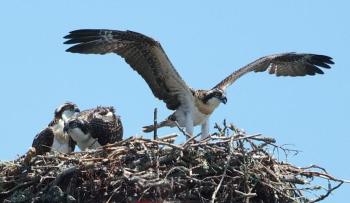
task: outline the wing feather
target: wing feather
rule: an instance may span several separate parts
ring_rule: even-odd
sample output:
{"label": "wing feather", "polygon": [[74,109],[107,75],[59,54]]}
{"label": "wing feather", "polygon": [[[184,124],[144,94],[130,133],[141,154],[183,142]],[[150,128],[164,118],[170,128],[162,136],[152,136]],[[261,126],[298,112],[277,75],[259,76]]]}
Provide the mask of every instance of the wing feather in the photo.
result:
{"label": "wing feather", "polygon": [[270,74],[274,74],[277,76],[303,76],[310,75],[323,74],[324,72],[319,68],[324,68],[329,69],[331,68],[330,64],[334,64],[331,57],[325,55],[309,54],[297,53],[291,52],[293,53],[285,53],[266,56],[259,59],[237,70],[220,82],[213,88],[219,88],[224,90],[233,83],[239,78],[245,74],[253,71],[256,72],[261,72],[266,71]]}
{"label": "wing feather", "polygon": [[[98,141],[101,145],[105,145],[109,143],[114,143],[114,142],[122,140],[123,133],[123,129],[120,117],[115,115],[115,112],[113,107],[97,107],[97,108],[93,110],[91,115],[88,120],[90,132],[92,137],[98,139]],[[112,113],[112,115],[108,114]]]}
{"label": "wing feather", "polygon": [[44,129],[36,135],[33,141],[32,146],[33,147],[36,149],[36,153],[37,155],[41,155],[51,151],[51,147],[53,143],[54,138],[54,134],[51,128],[48,127]]}
{"label": "wing feather", "polygon": [[180,76],[173,66],[160,44],[151,38],[139,33],[131,31],[125,31],[97,29],[84,29],[70,32],[65,38],[68,40],[64,44],[75,44],[66,50],[68,52],[88,54],[100,54],[115,53],[123,57],[128,64],[136,71],[140,74],[149,86],[156,97],[164,101],[169,109],[174,110],[182,104],[188,105],[188,101],[184,98],[192,97],[190,89]]}

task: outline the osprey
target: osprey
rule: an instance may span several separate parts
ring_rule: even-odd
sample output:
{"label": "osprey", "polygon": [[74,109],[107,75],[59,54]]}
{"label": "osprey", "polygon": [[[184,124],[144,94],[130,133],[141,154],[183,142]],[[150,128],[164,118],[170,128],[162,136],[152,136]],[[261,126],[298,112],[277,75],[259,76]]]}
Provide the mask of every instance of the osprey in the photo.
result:
{"label": "osprey", "polygon": [[77,144],[82,151],[84,151],[87,149],[96,149],[97,147],[105,145],[109,143],[113,143],[122,139],[123,133],[123,129],[121,121],[119,117],[115,115],[114,107],[97,107],[97,108],[86,110],[81,112],[76,116],[72,118],[65,123],[64,132],[72,138]]}
{"label": "osprey", "polygon": [[57,151],[63,153],[69,153],[75,150],[75,142],[68,136],[63,132],[64,127],[64,123],[66,122],[75,115],[79,112],[79,108],[74,104],[70,102],[67,102],[57,107],[54,113],[54,119],[50,122],[48,126],[35,136],[35,137],[31,146],[35,148],[36,154],[43,154],[47,152],[53,151]]}
{"label": "osprey", "polygon": [[184,127],[188,133],[192,135],[194,126],[201,125],[201,133],[202,139],[209,135],[209,117],[220,103],[226,103],[227,99],[225,95],[226,89],[239,78],[243,75],[250,72],[260,72],[267,71],[278,76],[303,76],[307,75],[324,74],[320,68],[330,69],[330,64],[334,64],[331,57],[323,55],[298,53],[284,53],[271,55],[260,58],[237,70],[209,90],[197,90],[190,88],[180,76],[167,56],[160,43],[149,37],[139,33],[131,31],[124,31],[100,29],[82,29],[70,32],[65,38],[65,44],[76,44],[66,50],[69,52],[87,54],[101,54],[114,53],[120,55],[136,71],[140,74],[149,86],[155,97],[165,102],[168,109],[176,111],[164,121],[155,126],[145,126],[143,131],[148,132],[160,127],[167,126],[173,127],[176,125],[175,121],[182,127]]}

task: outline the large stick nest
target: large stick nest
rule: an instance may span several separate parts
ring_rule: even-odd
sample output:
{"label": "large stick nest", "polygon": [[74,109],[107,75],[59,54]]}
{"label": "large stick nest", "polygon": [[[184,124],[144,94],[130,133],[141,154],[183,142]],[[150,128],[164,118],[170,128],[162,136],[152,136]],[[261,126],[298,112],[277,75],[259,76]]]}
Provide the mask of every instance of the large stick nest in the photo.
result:
{"label": "large stick nest", "polygon": [[290,151],[276,145],[275,140],[259,135],[248,135],[232,126],[224,123],[223,127],[215,126],[219,131],[206,140],[198,141],[191,139],[182,144],[174,144],[175,135],[153,140],[140,137],[131,137],[123,141],[108,145],[93,151],[59,154],[55,153],[34,156],[31,150],[25,155],[11,162],[4,162],[0,164],[0,201],[7,202],[145,202],[262,202],[316,202],[324,199],[344,182],[331,176],[322,168],[315,166],[300,168],[277,159],[278,151],[285,155]]}

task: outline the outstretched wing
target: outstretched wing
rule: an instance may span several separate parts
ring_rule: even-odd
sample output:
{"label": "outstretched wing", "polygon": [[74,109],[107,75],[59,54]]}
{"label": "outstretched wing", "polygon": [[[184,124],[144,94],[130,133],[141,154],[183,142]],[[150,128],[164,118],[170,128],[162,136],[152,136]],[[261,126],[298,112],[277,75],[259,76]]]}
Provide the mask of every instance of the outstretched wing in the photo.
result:
{"label": "outstretched wing", "polygon": [[267,70],[270,74],[274,74],[277,76],[293,76],[291,77],[300,76],[320,74],[323,74],[323,71],[319,67],[329,69],[331,68],[329,64],[334,64],[331,57],[323,55],[311,54],[300,54],[292,52],[293,53],[287,53],[271,55],[263,57],[241,68],[234,72],[214,87],[224,90],[241,76],[252,71],[257,72],[262,72]]}
{"label": "outstretched wing", "polygon": [[192,95],[190,89],[183,80],[173,66],[159,43],[151,38],[139,33],[131,31],[124,31],[97,29],[84,29],[73,31],[63,38],[69,39],[64,44],[76,44],[65,51],[76,53],[89,54],[100,54],[115,53],[123,57],[128,64],[143,77],[156,97],[164,101],[169,109],[174,110],[181,105],[188,105],[188,98],[192,99]]}
{"label": "outstretched wing", "polygon": [[51,149],[53,142],[54,138],[54,134],[51,128],[48,127],[44,129],[41,132],[36,135],[33,141],[32,146],[33,147],[36,149],[36,153],[37,155],[41,155],[51,151]]}

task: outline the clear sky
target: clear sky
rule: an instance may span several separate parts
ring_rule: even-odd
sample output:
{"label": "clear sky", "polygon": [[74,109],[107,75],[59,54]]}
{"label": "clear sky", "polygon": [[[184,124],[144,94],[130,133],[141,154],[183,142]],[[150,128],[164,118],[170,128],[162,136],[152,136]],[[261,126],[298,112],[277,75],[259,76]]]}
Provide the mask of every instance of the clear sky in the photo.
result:
{"label": "clear sky", "polygon": [[[349,136],[349,117],[350,89],[349,76],[350,18],[348,1],[293,0],[287,1],[270,0],[260,1],[247,0],[243,1],[174,1],[170,4],[163,1],[107,1],[88,1],[84,0],[64,1],[26,1],[13,0],[1,2],[0,11],[1,37],[0,84],[1,99],[0,104],[0,130],[2,139],[0,143],[0,160],[11,160],[22,154],[30,147],[33,137],[52,120],[54,110],[58,105],[66,101],[73,101],[82,109],[103,105],[115,106],[123,121],[126,136],[142,134],[140,127],[152,123],[153,109],[158,107],[160,119],[171,113],[160,100],[155,99],[147,85],[121,58],[115,55],[84,55],[67,53],[62,37],[72,30],[84,28],[102,28],[137,31],[152,37],[160,42],[178,71],[191,87],[205,89],[210,88],[236,69],[262,56],[275,53],[292,51],[325,54],[334,58],[335,64],[331,70],[325,70],[325,74],[312,77],[294,78],[279,78],[263,73],[251,73],[238,80],[228,91],[228,104],[220,106],[211,118],[211,124],[221,122],[224,118],[250,133],[261,133],[265,135],[275,137],[280,144],[291,144],[302,152],[290,161],[300,166],[320,165],[336,176],[350,179]],[[347,202],[350,185],[345,185],[334,194],[327,202]],[[159,134],[165,134],[176,131],[176,129],[162,129]]]}

